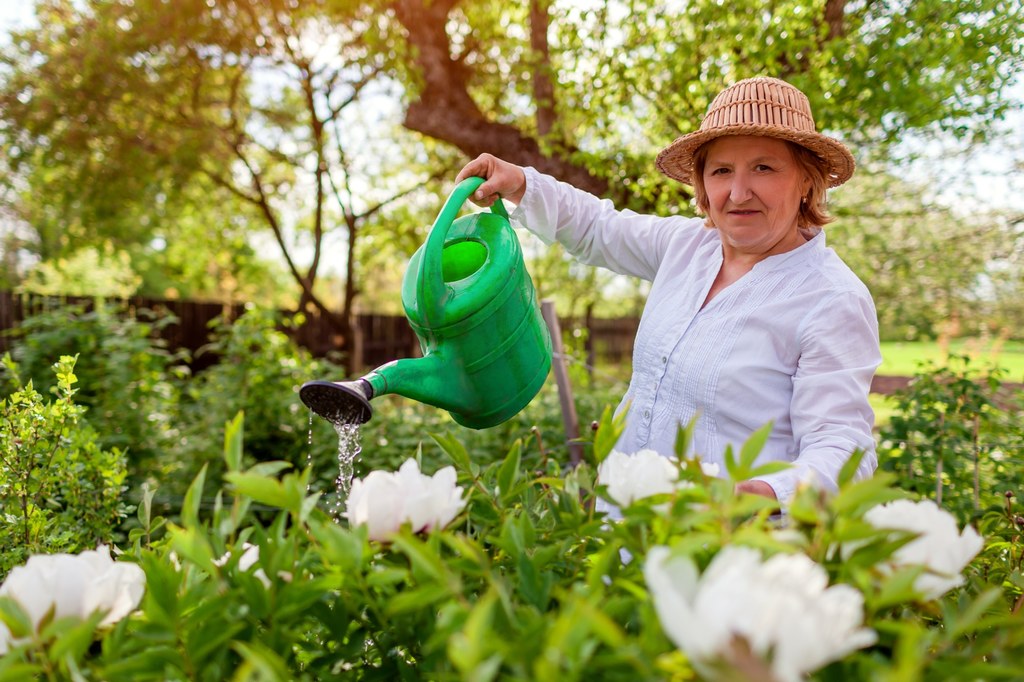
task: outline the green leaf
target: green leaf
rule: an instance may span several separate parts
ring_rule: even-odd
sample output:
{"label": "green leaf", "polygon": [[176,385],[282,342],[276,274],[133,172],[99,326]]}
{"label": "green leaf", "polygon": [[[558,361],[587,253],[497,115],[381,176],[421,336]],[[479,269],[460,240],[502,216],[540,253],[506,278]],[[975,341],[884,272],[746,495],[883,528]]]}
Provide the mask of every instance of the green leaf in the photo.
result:
{"label": "green leaf", "polygon": [[11,597],[7,596],[0,596],[0,619],[8,628],[13,638],[23,638],[28,636],[33,630],[33,624],[30,618],[23,609],[20,604]]}
{"label": "green leaf", "polygon": [[[773,428],[773,422],[768,422],[753,433],[741,447],[739,465],[743,472],[749,472],[757,458],[763,450],[767,442]],[[750,473],[744,473],[742,481],[750,477]]]}
{"label": "green leaf", "polygon": [[248,469],[246,473],[264,476],[274,477],[281,472],[292,467],[291,463],[284,461],[269,461],[258,463]]}
{"label": "green leaf", "polygon": [[227,472],[224,477],[233,487],[234,491],[249,498],[258,503],[282,509],[288,509],[290,497],[281,481],[264,475],[250,472]]}
{"label": "green leaf", "polygon": [[181,515],[181,520],[184,527],[189,528],[193,528],[199,525],[198,521],[207,467],[205,463],[202,468],[189,487],[184,498]]}
{"label": "green leaf", "polygon": [[215,574],[219,571],[213,562],[214,556],[212,548],[206,537],[200,533],[197,528],[181,528],[171,525],[169,531],[171,538],[171,546],[180,557],[190,561],[209,573]]}
{"label": "green leaf", "polygon": [[505,502],[509,497],[520,472],[521,452],[522,442],[518,438],[509,451],[498,471],[497,476],[497,481],[500,498]]}
{"label": "green leaf", "polygon": [[366,533],[365,528],[357,530],[344,529],[331,522],[322,522],[313,520],[309,525],[310,531],[320,544],[322,556],[328,564],[337,565],[345,574],[361,570],[365,555],[366,541]]}
{"label": "green leaf", "polygon": [[447,571],[440,556],[426,543],[420,541],[404,530],[393,538],[393,546],[407,556],[414,570],[417,570],[435,581],[442,582]]}
{"label": "green leaf", "polygon": [[443,543],[460,556],[470,562],[481,574],[489,568],[490,564],[489,556],[486,551],[471,539],[461,534],[444,533],[440,536]]}
{"label": "green leaf", "polygon": [[101,669],[99,679],[118,680],[153,679],[154,671],[164,670],[184,667],[184,662],[179,652],[173,647],[162,645],[150,645],[137,654],[131,655],[118,659]]}
{"label": "green leaf", "polygon": [[54,642],[48,653],[50,660],[54,662],[62,661],[65,657],[69,657],[74,661],[79,661],[92,643],[97,626],[104,618],[105,614],[97,612],[82,622],[75,619],[62,619],[55,621],[45,628],[41,636],[45,639],[54,638]]}
{"label": "green leaf", "polygon": [[607,405],[604,409],[596,433],[594,434],[593,453],[595,463],[600,464],[611,453],[625,428],[626,418],[628,411],[628,404],[619,415],[615,415],[613,408]]}
{"label": "green leaf", "polygon": [[898,569],[883,579],[880,590],[875,594],[865,594],[866,600],[872,610],[876,611],[893,606],[914,601],[920,594],[913,585],[924,570],[922,566],[912,566]]}
{"label": "green leaf", "polygon": [[873,477],[852,483],[841,489],[831,501],[830,506],[835,513],[840,516],[851,514],[858,510],[865,509],[894,500],[907,498],[906,493],[894,486],[895,477],[887,472],[877,472]]}
{"label": "green leaf", "polygon": [[471,610],[461,631],[454,634],[448,642],[448,655],[451,661],[462,674],[463,679],[488,680],[493,678],[501,662],[500,656],[496,656],[492,653],[495,634],[492,629],[499,597],[496,589],[493,585],[476,603]]}
{"label": "green leaf", "polygon": [[965,607],[961,604],[955,609],[950,610],[946,615],[946,628],[949,641],[955,642],[962,636],[982,629],[987,624],[982,618],[1002,596],[1002,590],[991,588],[982,593]]}
{"label": "green leaf", "polygon": [[322,492],[316,492],[303,498],[301,505],[298,518],[301,523],[304,523],[308,521],[312,513],[316,508],[318,502],[322,495]]}
{"label": "green leaf", "polygon": [[864,450],[857,448],[844,464],[839,473],[837,479],[837,484],[840,489],[848,483],[852,481],[865,454]]}
{"label": "green leaf", "polygon": [[678,424],[674,446],[674,451],[676,458],[680,461],[686,460],[692,438],[692,436],[698,416],[694,416],[685,426],[681,423]]}
{"label": "green leaf", "polygon": [[240,471],[242,463],[244,434],[244,411],[239,411],[235,417],[225,425],[224,456],[228,471],[233,472]]}
{"label": "green leaf", "polygon": [[525,553],[519,553],[517,560],[517,590],[526,602],[534,606],[541,611],[546,610],[550,598],[551,590],[555,578],[551,573],[539,571],[530,556]]}
{"label": "green leaf", "polygon": [[431,433],[430,436],[448,456],[454,464],[457,470],[470,478],[474,478],[477,472],[469,456],[468,452],[462,443],[452,435],[446,434],[437,434]]}
{"label": "green leaf", "polygon": [[429,584],[404,590],[389,599],[385,610],[388,615],[398,616],[410,613],[432,610],[434,605],[448,598],[448,591],[434,582]]}
{"label": "green leaf", "polygon": [[272,680],[281,680],[292,679],[294,675],[284,660],[276,653],[258,641],[247,642],[237,641],[232,644],[232,648],[241,655],[245,663],[235,674],[235,679],[250,679],[252,675],[244,673],[256,673],[259,679]]}

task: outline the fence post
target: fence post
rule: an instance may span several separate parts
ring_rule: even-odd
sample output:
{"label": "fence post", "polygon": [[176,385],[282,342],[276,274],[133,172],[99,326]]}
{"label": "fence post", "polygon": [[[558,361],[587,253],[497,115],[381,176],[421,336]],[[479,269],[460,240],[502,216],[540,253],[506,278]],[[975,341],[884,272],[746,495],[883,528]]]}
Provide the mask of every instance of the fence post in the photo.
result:
{"label": "fence post", "polygon": [[552,301],[544,300],[541,304],[542,314],[551,334],[553,354],[552,363],[557,383],[562,415],[570,461],[573,467],[579,464],[582,459],[582,445],[578,442],[579,436],[578,420],[571,386],[567,372],[559,322]]}

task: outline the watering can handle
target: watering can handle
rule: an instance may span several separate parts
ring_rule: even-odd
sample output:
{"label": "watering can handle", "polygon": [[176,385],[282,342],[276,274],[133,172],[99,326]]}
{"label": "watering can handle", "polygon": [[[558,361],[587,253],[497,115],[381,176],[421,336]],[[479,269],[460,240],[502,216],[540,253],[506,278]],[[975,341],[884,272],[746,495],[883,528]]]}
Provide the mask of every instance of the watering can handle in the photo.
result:
{"label": "watering can handle", "polygon": [[[464,203],[483,183],[486,178],[478,177],[469,177],[458,184],[446,201],[430,230],[424,250],[422,266],[420,271],[417,294],[419,307],[431,325],[440,324],[443,320],[443,312],[452,290],[444,283],[442,264],[442,254],[447,234]],[[509,217],[500,198],[491,207],[492,212],[502,217],[507,221]]]}

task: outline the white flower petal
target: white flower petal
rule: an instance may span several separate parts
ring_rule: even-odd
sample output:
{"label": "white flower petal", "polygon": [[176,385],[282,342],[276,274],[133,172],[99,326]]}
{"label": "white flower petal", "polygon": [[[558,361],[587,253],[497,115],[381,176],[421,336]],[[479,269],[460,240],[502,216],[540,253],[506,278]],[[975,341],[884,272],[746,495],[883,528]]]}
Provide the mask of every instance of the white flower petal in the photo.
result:
{"label": "white flower petal", "polygon": [[843,585],[828,587],[826,571],[803,554],[776,555],[764,562],[756,549],[729,546],[718,553],[700,578],[691,559],[670,557],[668,549],[660,547],[650,550],[644,572],[657,612],[667,635],[684,651],[701,673],[714,678],[717,664],[731,665],[737,637],[745,642],[751,653],[770,665],[774,676],[783,682],[797,682],[824,665],[875,641],[875,632],[863,627],[863,596],[853,588]]}
{"label": "white flower petal", "polygon": [[397,472],[373,471],[363,480],[355,479],[347,503],[346,517],[352,525],[366,525],[371,539],[385,541],[400,529],[403,523],[409,523],[414,533],[447,526],[465,506],[461,487],[455,486],[457,476],[453,467],[442,468],[433,477],[422,474],[415,459],[411,458],[402,464]]}
{"label": "white flower petal", "polygon": [[609,496],[618,504],[624,507],[649,496],[671,492],[677,487],[678,471],[674,461],[660,455],[654,451],[647,449],[629,455],[613,450],[598,468],[598,482],[606,486]]}
{"label": "white flower petal", "polygon": [[101,546],[96,550],[89,550],[77,555],[62,554],[33,556],[23,565],[12,570],[0,588],[0,595],[11,597],[19,603],[37,629],[47,613],[53,608],[55,618],[69,617],[84,619],[96,611],[106,612],[102,625],[109,625],[122,619],[138,607],[145,589],[145,574],[138,565],[113,561],[107,547]]}
{"label": "white flower petal", "polygon": [[896,551],[889,561],[879,567],[884,571],[891,572],[901,567],[922,566],[926,569],[915,582],[915,589],[927,599],[936,599],[965,581],[961,574],[964,569],[983,547],[985,540],[969,525],[961,532],[953,515],[938,507],[934,501],[924,500],[916,502],[908,500],[899,500],[871,508],[865,514],[864,519],[876,528],[914,532],[919,536]]}

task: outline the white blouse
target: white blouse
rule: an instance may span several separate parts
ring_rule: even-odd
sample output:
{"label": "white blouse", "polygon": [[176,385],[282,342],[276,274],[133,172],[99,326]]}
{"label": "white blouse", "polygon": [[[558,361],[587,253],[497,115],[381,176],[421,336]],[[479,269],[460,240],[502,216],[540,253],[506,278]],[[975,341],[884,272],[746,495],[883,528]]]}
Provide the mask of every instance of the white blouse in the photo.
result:
{"label": "white blouse", "polygon": [[766,258],[701,308],[724,260],[719,234],[697,218],[651,216],[616,210],[612,204],[527,167],[525,195],[511,218],[549,244],[556,240],[581,262],[653,282],[637,333],[630,386],[618,409],[629,409],[625,430],[616,448],[627,453],[649,448],[667,456],[673,453],[677,427],[697,416],[690,452],[705,462],[718,464],[724,476],[724,450],[730,444],[736,453],[755,430],[772,421],[772,432],[757,462],[793,462],[787,470],[757,478],[771,485],[781,502],[789,499],[800,481],[812,481],[834,491],[839,470],[857,448],[864,451],[857,478],[871,476],[877,463],[872,432],[874,414],[868,402],[869,386],[881,359],[875,309],[867,288],[827,244],[820,228],[807,233],[808,241],[794,250]]}

